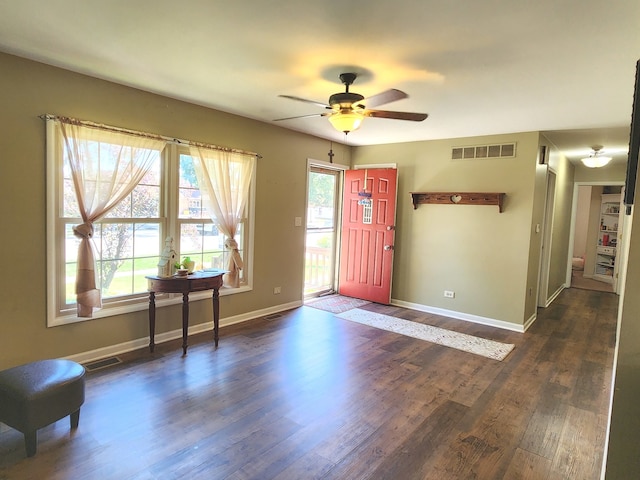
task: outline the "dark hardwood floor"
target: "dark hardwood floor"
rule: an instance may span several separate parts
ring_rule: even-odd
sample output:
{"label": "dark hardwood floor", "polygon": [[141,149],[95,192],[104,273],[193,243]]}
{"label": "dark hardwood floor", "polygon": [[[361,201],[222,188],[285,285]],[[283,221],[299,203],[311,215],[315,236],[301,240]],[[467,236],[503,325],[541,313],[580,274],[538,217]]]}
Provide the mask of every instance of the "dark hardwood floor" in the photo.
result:
{"label": "dark hardwood floor", "polygon": [[157,346],[153,356],[145,350],[121,356],[124,363],[90,373],[78,431],[70,433],[67,418],[39,431],[38,454],[26,459],[22,434],[0,425],[0,479],[306,479],[536,479],[598,479],[603,455],[610,391],[618,297],[613,294],[568,288],[546,309],[540,310],[538,319],[525,335],[390,306],[368,305],[367,309],[516,345],[514,351],[501,362],[343,320],[311,307],[300,307],[272,320],[262,319],[222,329],[219,349],[214,350],[210,334],[191,337],[188,356],[181,357],[180,340]]}

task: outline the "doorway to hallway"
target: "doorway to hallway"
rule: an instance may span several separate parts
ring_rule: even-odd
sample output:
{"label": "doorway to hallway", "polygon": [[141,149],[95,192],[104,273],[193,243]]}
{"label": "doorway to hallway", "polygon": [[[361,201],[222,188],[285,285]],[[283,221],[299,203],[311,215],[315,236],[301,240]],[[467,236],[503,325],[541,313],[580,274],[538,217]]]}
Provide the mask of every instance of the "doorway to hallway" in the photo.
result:
{"label": "doorway to hallway", "polygon": [[574,288],[618,293],[617,287],[620,268],[624,262],[622,253],[625,216],[620,213],[623,209],[621,192],[622,186],[618,184],[590,183],[576,184],[576,189],[574,193],[573,242],[571,246],[571,273],[570,286]]}

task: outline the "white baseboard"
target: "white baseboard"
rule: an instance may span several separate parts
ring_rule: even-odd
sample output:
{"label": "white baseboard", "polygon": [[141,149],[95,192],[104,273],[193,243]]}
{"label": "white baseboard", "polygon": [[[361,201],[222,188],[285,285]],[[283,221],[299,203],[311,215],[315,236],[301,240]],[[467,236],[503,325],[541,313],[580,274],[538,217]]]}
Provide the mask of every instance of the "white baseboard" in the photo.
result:
{"label": "white baseboard", "polygon": [[[64,358],[81,363],[85,363],[121,354],[149,346],[149,336],[126,342],[72,355]],[[220,318],[220,327],[232,325],[287,310],[299,307],[304,303],[301,300],[275,306],[230,317]],[[158,334],[155,335],[155,345],[182,337],[182,328]],[[189,335],[213,330],[213,319],[212,321],[194,325],[189,327]]]}
{"label": "white baseboard", "polygon": [[565,284],[562,284],[547,300],[544,307],[548,307],[560,294],[565,288]]}
{"label": "white baseboard", "polygon": [[535,313],[525,322],[523,330],[524,330],[525,333],[532,324],[536,321],[537,317],[537,313]]}
{"label": "white baseboard", "polygon": [[[537,320],[535,314],[526,321],[524,325],[519,325],[495,319],[419,304],[392,299],[391,304],[397,306],[410,309],[444,316],[470,322],[523,333]],[[85,363],[125,353],[142,348],[147,347],[150,339],[146,336],[134,340],[72,355],[65,358],[81,363]],[[220,318],[220,327],[228,326],[299,307],[303,305],[303,301],[296,301],[230,317]],[[154,343],[159,344],[182,337],[181,328],[167,332],[156,334]],[[189,327],[189,335],[213,330],[213,321],[194,325]],[[553,297],[553,300],[562,290],[563,286]]]}
{"label": "white baseboard", "polygon": [[470,322],[499,328],[518,332],[523,334],[526,330],[535,319],[535,315],[527,321],[526,326],[480,316],[435,307],[392,299],[390,304],[410,309],[444,316]]}

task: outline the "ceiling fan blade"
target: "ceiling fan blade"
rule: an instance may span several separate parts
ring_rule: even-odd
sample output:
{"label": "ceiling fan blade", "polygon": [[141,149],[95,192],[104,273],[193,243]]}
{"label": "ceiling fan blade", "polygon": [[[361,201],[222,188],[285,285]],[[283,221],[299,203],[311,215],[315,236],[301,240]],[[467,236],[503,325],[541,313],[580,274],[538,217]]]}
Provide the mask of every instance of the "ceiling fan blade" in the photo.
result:
{"label": "ceiling fan blade", "polygon": [[332,114],[330,113],[318,113],[316,114],[311,114],[299,116],[288,117],[284,118],[275,119],[272,121],[279,121],[295,119],[302,118],[315,117],[319,117],[328,116]]}
{"label": "ceiling fan blade", "polygon": [[403,120],[414,121],[421,121],[425,120],[429,115],[424,113],[404,112],[391,111],[379,110],[365,110],[363,114],[368,117],[373,117],[382,118]]}
{"label": "ceiling fan blade", "polygon": [[367,108],[371,108],[379,106],[388,103],[389,103],[409,97],[406,93],[396,89],[391,89],[364,99],[362,102]]}
{"label": "ceiling fan blade", "polygon": [[306,99],[299,97],[287,95],[279,95],[279,97],[286,98],[293,100],[309,103],[322,107],[329,109],[331,108],[328,104],[311,100]]}

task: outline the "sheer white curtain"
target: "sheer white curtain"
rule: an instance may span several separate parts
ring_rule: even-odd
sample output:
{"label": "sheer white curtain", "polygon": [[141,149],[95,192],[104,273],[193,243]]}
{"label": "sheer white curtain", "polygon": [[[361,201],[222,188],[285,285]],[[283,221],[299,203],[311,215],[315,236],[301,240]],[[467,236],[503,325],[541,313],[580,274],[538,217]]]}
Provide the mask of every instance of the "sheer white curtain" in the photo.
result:
{"label": "sheer white curtain", "polygon": [[166,141],[150,136],[129,134],[120,132],[115,129],[103,128],[68,119],[58,119],[56,125],[60,130],[68,160],[78,204],[83,223],[74,227],[74,233],[80,240],[77,261],[76,291],[77,313],[79,317],[91,317],[95,308],[101,308],[101,292],[96,286],[93,237],[93,223],[105,216],[109,211],[128,195],[142,179],[165,146]]}
{"label": "sheer white curtain", "polygon": [[231,287],[239,287],[239,271],[245,266],[238,250],[238,245],[235,238],[238,226],[242,219],[256,162],[256,156],[240,152],[217,149],[209,149],[202,146],[190,145],[190,151],[203,201],[205,205],[213,215],[212,219],[226,237],[225,246],[230,252],[228,272],[224,277],[224,284]]}

